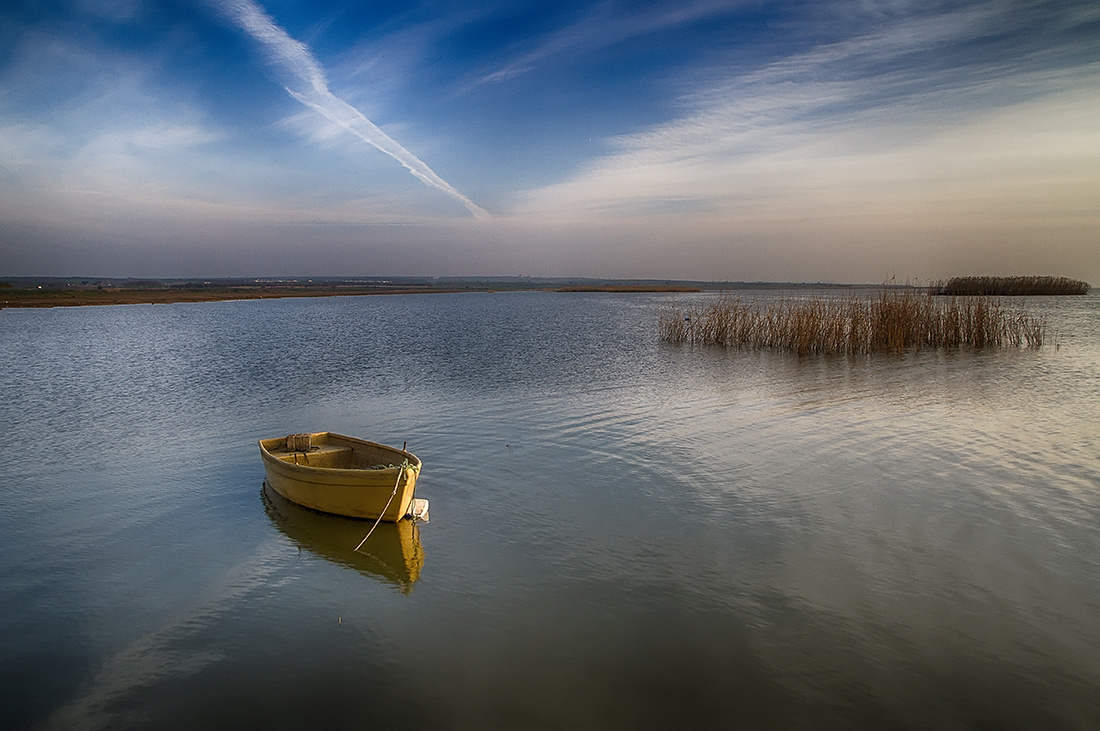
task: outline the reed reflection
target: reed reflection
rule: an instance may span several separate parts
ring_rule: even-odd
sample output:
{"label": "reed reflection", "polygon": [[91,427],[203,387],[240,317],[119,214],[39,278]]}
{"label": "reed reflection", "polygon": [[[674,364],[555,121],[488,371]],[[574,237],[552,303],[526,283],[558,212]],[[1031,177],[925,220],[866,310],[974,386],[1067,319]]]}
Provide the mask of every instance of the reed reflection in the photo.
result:
{"label": "reed reflection", "polygon": [[265,511],[276,528],[296,545],[319,557],[338,565],[347,567],[391,585],[408,595],[419,578],[423,567],[424,557],[416,521],[406,519],[393,523],[379,523],[369,538],[358,550],[354,550],[370,529],[374,521],[357,520],[318,512],[298,505],[283,498],[264,483],[261,493]]}

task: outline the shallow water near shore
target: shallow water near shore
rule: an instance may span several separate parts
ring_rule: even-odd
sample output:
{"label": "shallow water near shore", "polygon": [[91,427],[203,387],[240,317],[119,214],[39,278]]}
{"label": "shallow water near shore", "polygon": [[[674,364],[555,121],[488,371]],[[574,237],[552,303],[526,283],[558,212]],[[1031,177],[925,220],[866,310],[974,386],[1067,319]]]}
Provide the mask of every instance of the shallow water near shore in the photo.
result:
{"label": "shallow water near shore", "polygon": [[[0,467],[0,701],[11,728],[319,727],[394,724],[440,728],[659,728],[694,723],[707,727],[1096,728],[1100,716],[1100,295],[1008,301],[1045,317],[1052,336],[1042,349],[971,350],[830,358],[678,346],[659,341],[656,324],[662,308],[699,302],[717,294],[523,294],[407,295],[0,311],[0,414],[8,454]],[[425,462],[416,494],[431,501],[431,523],[373,535],[361,556],[351,552],[370,525],[305,511],[265,492],[257,439],[324,429],[407,447]]]}

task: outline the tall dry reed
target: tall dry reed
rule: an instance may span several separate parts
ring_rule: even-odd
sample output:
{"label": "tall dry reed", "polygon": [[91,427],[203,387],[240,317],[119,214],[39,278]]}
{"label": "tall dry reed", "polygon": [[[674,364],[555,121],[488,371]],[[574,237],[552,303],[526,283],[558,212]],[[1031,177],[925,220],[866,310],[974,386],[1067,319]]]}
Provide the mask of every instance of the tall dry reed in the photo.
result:
{"label": "tall dry reed", "polygon": [[984,297],[940,297],[910,289],[886,289],[870,297],[790,299],[751,304],[724,292],[714,302],[696,309],[669,309],[659,316],[660,337],[669,342],[784,351],[805,355],[810,353],[855,354],[904,351],[908,349],[974,347],[1042,347],[1046,328],[1043,320],[1022,312],[1010,312],[998,301]]}

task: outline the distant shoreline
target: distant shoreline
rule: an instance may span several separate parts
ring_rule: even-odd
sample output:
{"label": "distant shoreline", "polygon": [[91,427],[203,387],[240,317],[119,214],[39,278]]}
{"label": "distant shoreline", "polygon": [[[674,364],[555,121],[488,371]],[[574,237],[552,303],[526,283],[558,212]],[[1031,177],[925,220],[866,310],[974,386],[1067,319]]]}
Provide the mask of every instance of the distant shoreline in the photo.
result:
{"label": "distant shoreline", "polygon": [[514,276],[504,277],[270,278],[164,279],[49,277],[0,277],[0,308],[48,308],[52,307],[207,302],[262,299],[410,294],[486,293],[532,291],[571,293],[693,293],[705,291],[790,290],[826,290],[845,291],[895,289],[935,290],[943,284],[924,287],[916,285],[766,282],[568,278]]}
{"label": "distant shoreline", "polygon": [[686,293],[703,291],[698,287],[640,286],[580,286],[554,288],[542,287],[523,288],[477,287],[358,287],[243,287],[191,289],[170,287],[152,288],[60,289],[0,289],[0,308],[41,308],[141,304],[163,304],[305,297],[359,296],[406,294],[441,294],[465,292],[546,291],[584,293]]}
{"label": "distant shoreline", "polygon": [[377,288],[358,290],[347,288],[318,288],[298,289],[273,287],[269,288],[219,288],[201,289],[161,288],[46,290],[12,290],[0,291],[0,307],[27,308],[140,304],[164,304],[306,297],[354,296],[377,294],[402,294],[431,292],[442,293],[455,290],[432,290],[405,288]]}
{"label": "distant shoreline", "polygon": [[546,291],[566,293],[689,293],[722,289],[832,288],[851,288],[861,285],[675,281],[665,280],[607,280],[580,278],[482,277],[425,278],[399,277],[368,279],[269,279],[159,280],[9,277],[0,281],[0,308],[49,308],[53,307],[204,302],[302,297],[317,297],[478,292],[484,293],[530,291]]}
{"label": "distant shoreline", "polygon": [[[496,289],[413,288],[405,287],[360,289],[319,287],[308,289],[216,289],[198,290],[176,289],[108,289],[40,290],[20,289],[1,291],[0,308],[94,307],[100,304],[172,304],[178,302],[217,302],[252,299],[283,299],[293,297],[364,297],[370,295],[446,295],[457,292],[485,292],[504,291]],[[545,291],[571,292],[699,292],[702,288],[676,287],[564,287]]]}

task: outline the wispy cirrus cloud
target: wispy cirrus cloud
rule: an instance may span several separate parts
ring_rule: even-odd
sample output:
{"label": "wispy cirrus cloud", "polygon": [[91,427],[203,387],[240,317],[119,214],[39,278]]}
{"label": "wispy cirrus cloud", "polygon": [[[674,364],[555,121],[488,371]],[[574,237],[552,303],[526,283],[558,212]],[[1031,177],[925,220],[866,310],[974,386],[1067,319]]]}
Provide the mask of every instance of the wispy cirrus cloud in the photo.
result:
{"label": "wispy cirrus cloud", "polygon": [[[32,195],[99,193],[123,196],[130,192],[185,187],[190,173],[183,160],[193,161],[223,136],[219,130],[210,126],[207,117],[179,93],[161,93],[152,85],[155,63],[99,46],[78,35],[60,33],[55,37],[40,33],[27,33],[15,44],[0,77],[0,99],[4,100],[0,126],[0,164],[12,189],[4,190],[3,202]],[[14,212],[19,218],[33,217],[39,207],[26,204]],[[39,90],[60,86],[60,93],[46,94]]]}
{"label": "wispy cirrus cloud", "polygon": [[685,95],[683,116],[613,141],[616,152],[593,160],[567,180],[523,193],[512,212],[519,217],[605,219],[691,210],[693,219],[754,220],[824,217],[914,215],[930,201],[985,217],[1027,211],[1072,214],[1082,206],[1073,189],[1100,193],[1100,177],[1079,164],[1083,158],[1100,165],[1096,134],[1087,120],[1100,111],[1100,58],[1090,59],[1084,28],[1096,18],[1069,8],[1063,15],[1044,16],[1050,32],[1064,34],[1064,42],[1028,47],[1037,20],[1024,5],[994,1],[949,12],[901,14],[847,40],[824,43],[753,70],[721,79]]}
{"label": "wispy cirrus cloud", "polygon": [[357,109],[333,93],[330,89],[323,69],[307,46],[291,37],[258,5],[250,0],[235,0],[220,7],[232,20],[263,47],[270,63],[289,74],[294,88],[286,87],[287,92],[296,100],[395,160],[425,184],[444,193],[460,203],[475,217],[481,219],[490,218],[490,214],[448,183],[425,163],[378,127]]}
{"label": "wispy cirrus cloud", "polygon": [[568,54],[572,56],[597,50],[632,39],[732,12],[745,4],[737,0],[698,0],[673,7],[660,6],[655,10],[626,9],[615,3],[603,2],[588,10],[576,21],[546,35],[531,47],[503,65],[480,76],[466,86],[467,90],[489,84],[501,83],[529,73],[548,60]]}

